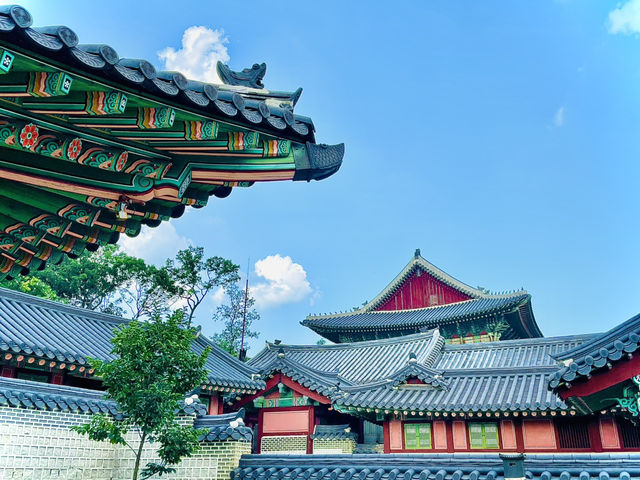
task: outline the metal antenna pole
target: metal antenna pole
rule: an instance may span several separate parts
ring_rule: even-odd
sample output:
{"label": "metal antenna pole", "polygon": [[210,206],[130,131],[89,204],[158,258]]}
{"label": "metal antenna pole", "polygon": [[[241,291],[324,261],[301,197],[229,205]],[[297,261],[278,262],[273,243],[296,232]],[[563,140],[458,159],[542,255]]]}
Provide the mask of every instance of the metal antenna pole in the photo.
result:
{"label": "metal antenna pole", "polygon": [[250,261],[250,257],[248,258],[246,282],[244,303],[243,320],[242,327],[241,344],[239,354],[239,359],[243,361],[246,356],[246,353],[244,349],[244,343],[246,324],[246,319],[248,298],[249,278]]}

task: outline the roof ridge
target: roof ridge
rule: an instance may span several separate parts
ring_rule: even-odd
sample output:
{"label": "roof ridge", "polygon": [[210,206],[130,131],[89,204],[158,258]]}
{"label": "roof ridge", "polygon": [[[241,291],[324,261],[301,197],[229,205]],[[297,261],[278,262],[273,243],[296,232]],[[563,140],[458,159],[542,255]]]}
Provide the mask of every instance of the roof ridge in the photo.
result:
{"label": "roof ridge", "polygon": [[[342,349],[358,347],[363,347],[379,345],[386,345],[398,343],[405,343],[409,341],[417,341],[423,339],[430,339],[438,329],[434,328],[427,331],[403,336],[371,340],[320,345],[306,344],[287,344],[270,342],[266,342],[265,349],[275,349],[279,348],[294,349],[302,349],[306,350],[313,349],[321,350]],[[257,358],[262,351],[254,357]]]}
{"label": "roof ridge", "polygon": [[19,301],[42,307],[49,308],[53,310],[67,311],[68,313],[86,317],[95,317],[95,319],[107,321],[111,323],[120,324],[128,323],[132,319],[127,319],[116,315],[110,314],[63,303],[58,301],[47,299],[30,294],[10,289],[4,287],[0,287],[0,298],[7,298],[15,301]]}
{"label": "roof ridge", "polygon": [[446,284],[472,297],[482,297],[482,292],[478,289],[476,289],[458,280],[441,269],[432,264],[422,257],[419,250],[416,250],[415,254],[409,262],[393,280],[379,293],[368,303],[358,311],[369,312],[376,308],[394,292],[414,271],[418,267],[422,267],[427,273]]}
{"label": "roof ridge", "polygon": [[443,351],[452,350],[479,349],[486,349],[487,347],[502,348],[510,347],[515,345],[530,344],[542,344],[561,343],[566,342],[572,339],[577,340],[587,340],[598,335],[597,333],[595,334],[583,334],[547,337],[540,337],[517,339],[501,340],[489,342],[483,342],[464,344],[445,344]]}

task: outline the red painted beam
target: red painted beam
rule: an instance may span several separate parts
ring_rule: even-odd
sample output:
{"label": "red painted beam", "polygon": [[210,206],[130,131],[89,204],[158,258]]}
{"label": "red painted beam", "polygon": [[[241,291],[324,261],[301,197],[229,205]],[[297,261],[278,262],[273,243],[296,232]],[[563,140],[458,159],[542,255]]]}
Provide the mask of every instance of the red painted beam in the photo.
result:
{"label": "red painted beam", "polygon": [[636,375],[640,375],[640,356],[635,356],[630,360],[620,361],[614,365],[610,370],[595,373],[590,379],[578,384],[573,385],[568,389],[558,392],[563,400],[572,397],[585,397],[593,394],[622,382]]}

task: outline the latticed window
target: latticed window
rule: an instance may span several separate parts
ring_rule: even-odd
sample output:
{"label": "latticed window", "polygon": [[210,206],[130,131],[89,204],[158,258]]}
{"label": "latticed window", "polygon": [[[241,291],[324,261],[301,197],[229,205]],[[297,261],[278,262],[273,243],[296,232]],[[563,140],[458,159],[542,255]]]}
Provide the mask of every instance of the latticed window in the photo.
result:
{"label": "latticed window", "polygon": [[498,423],[483,423],[473,422],[475,423],[468,423],[470,443],[470,448],[475,449],[499,449],[498,427]]}
{"label": "latticed window", "polygon": [[621,435],[624,448],[631,448],[635,449],[640,448],[640,427],[635,425],[627,419],[622,418],[618,419],[618,424]]}
{"label": "latticed window", "polygon": [[405,449],[432,449],[431,423],[404,423],[404,429]]}
{"label": "latticed window", "polygon": [[556,425],[558,434],[559,446],[562,449],[587,449],[591,448],[587,422],[583,419],[561,419],[556,422]]}

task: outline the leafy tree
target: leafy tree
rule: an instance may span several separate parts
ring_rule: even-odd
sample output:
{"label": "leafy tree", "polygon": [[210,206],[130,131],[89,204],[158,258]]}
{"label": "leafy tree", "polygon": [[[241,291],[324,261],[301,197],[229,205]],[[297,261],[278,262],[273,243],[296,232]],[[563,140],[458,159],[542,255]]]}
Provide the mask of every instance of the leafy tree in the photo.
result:
{"label": "leafy tree", "polygon": [[132,270],[142,268],[144,261],[119,252],[117,245],[107,245],[93,253],[85,251],[76,258],[65,260],[58,265],[46,267],[43,271],[34,272],[33,276],[50,286],[59,298],[67,303],[84,308],[102,311],[108,313],[121,314],[122,310],[120,306],[121,298],[117,295],[118,290],[128,279]]}
{"label": "leafy tree", "polygon": [[[107,397],[115,401],[123,413],[123,418],[112,418],[106,415],[94,415],[89,423],[71,428],[77,432],[97,441],[107,441],[129,447],[135,456],[132,480],[145,479],[151,476],[176,471],[172,466],[180,462],[183,457],[191,456],[198,448],[198,439],[202,432],[176,423],[176,411],[184,398],[206,379],[205,361],[209,353],[209,349],[198,355],[191,351],[191,344],[197,332],[186,323],[184,312],[179,311],[164,319],[157,314],[148,322],[131,321],[128,325],[117,329],[111,341],[116,358],[109,362],[91,359],[91,365],[102,379],[107,391]],[[149,463],[140,471],[141,458],[145,444],[152,441],[159,445],[158,454],[162,463]],[[137,431],[139,435],[137,446],[126,433],[130,431]]]}
{"label": "leafy tree", "polygon": [[28,276],[16,278],[9,280],[4,277],[0,277],[0,286],[25,293],[33,295],[50,300],[60,300],[56,292],[46,283],[38,277]]}
{"label": "leafy tree", "polygon": [[118,293],[124,305],[130,313],[132,319],[149,318],[157,314],[161,315],[168,313],[177,299],[175,290],[169,277],[169,273],[166,269],[148,265],[142,261],[132,266],[128,273],[126,281]]}
{"label": "leafy tree", "polygon": [[238,271],[239,267],[228,260],[217,256],[204,258],[204,248],[191,246],[186,249],[178,251],[175,260],[169,258],[164,267],[168,274],[166,278],[169,283],[161,285],[165,290],[174,294],[184,301],[188,322],[191,323],[195,312],[206,296],[213,288],[218,287],[225,288],[239,280]]}
{"label": "leafy tree", "polygon": [[[223,330],[219,333],[215,334],[212,339],[218,346],[235,356],[240,353],[242,331],[245,308],[245,291],[239,287],[237,283],[232,283],[227,286],[225,293],[229,303],[218,306],[213,316],[213,320],[224,324]],[[246,305],[245,338],[254,338],[258,337],[259,333],[251,329],[254,322],[259,320],[260,316],[253,306],[255,303],[255,299],[248,295]]]}

